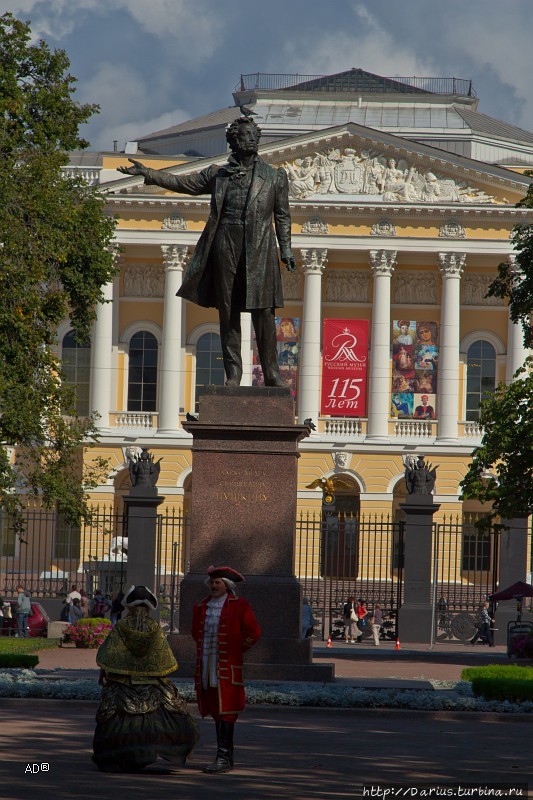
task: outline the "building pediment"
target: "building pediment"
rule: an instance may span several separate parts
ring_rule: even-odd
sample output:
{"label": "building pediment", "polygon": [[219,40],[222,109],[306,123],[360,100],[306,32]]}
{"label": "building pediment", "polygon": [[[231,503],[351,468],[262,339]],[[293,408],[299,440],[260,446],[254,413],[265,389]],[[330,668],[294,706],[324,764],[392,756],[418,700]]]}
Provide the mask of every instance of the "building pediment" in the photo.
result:
{"label": "building pediment", "polygon": [[[378,203],[399,205],[420,204],[438,205],[443,204],[514,204],[525,195],[530,179],[518,173],[455,155],[372,129],[349,123],[345,125],[279,141],[260,147],[260,155],[267,162],[285,169],[288,176],[290,194],[292,201]],[[145,187],[141,178],[126,177],[105,187],[108,194],[166,194],[158,186]],[[178,165],[167,170],[175,175],[196,173],[211,164],[224,164],[227,160],[227,153],[217,158],[200,159],[196,162]]]}

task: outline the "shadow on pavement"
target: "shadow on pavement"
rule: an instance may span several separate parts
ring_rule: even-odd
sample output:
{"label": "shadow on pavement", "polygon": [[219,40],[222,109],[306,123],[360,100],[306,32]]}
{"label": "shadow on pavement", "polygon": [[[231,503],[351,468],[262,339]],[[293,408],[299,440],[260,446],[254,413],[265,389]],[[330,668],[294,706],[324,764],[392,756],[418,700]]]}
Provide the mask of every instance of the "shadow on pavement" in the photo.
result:
{"label": "shadow on pavement", "polygon": [[[1,800],[61,800],[65,798],[105,800],[135,795],[149,800],[204,799],[209,791],[222,800],[249,800],[350,798],[360,796],[361,785],[400,783],[408,786],[467,783],[533,782],[533,766],[523,750],[530,734],[531,718],[524,715],[483,715],[451,712],[429,713],[405,711],[274,708],[252,707],[241,717],[236,730],[236,771],[220,776],[202,774],[201,767],[212,760],[215,747],[213,722],[201,722],[202,737],[186,769],[170,773],[163,762],[137,775],[106,775],[98,772],[90,760],[96,704],[37,700],[4,700],[0,710]],[[32,763],[40,768],[36,771],[27,771]],[[41,764],[49,764],[48,772],[42,771]]]}

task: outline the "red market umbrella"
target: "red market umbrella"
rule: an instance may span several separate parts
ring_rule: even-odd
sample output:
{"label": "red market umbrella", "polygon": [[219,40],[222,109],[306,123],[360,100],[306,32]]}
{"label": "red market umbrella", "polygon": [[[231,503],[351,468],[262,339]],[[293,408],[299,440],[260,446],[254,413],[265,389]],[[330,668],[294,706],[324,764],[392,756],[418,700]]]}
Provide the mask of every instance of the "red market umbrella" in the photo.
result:
{"label": "red market umbrella", "polygon": [[505,589],[500,590],[490,595],[488,600],[500,601],[516,599],[520,599],[524,597],[533,597],[533,586],[523,581],[519,581]]}

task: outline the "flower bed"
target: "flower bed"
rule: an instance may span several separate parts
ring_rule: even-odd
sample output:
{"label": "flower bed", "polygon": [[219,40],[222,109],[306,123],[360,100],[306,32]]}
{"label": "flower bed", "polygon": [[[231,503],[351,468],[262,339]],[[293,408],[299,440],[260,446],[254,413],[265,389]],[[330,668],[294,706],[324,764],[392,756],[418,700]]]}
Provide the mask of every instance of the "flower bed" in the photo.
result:
{"label": "flower bed", "polygon": [[73,642],[77,647],[94,649],[99,647],[103,642],[113,627],[110,621],[104,618],[82,618],[77,622],[66,627],[64,633],[65,640]]}
{"label": "flower bed", "polygon": [[[429,711],[453,711],[507,713],[533,713],[533,701],[526,701],[521,703],[495,700],[488,701],[472,695],[471,685],[467,683],[457,683],[452,691],[422,691],[395,689],[360,689],[351,687],[322,684],[292,683],[279,683],[273,684],[256,682],[246,688],[247,703],[300,707],[347,708],[390,708]],[[54,671],[52,680],[32,670],[2,670],[0,674],[0,697],[40,698],[82,700],[98,702],[102,692],[95,679],[61,680],[59,671]],[[176,682],[177,688],[186,701],[194,703],[196,699],[193,683]]]}

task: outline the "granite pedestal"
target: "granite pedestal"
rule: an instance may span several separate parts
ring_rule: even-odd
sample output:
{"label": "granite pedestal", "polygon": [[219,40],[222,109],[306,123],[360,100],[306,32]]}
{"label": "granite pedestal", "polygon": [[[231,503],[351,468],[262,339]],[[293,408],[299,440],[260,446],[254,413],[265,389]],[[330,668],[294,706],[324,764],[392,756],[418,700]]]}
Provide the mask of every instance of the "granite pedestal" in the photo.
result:
{"label": "granite pedestal", "polygon": [[181,676],[191,676],[194,670],[195,646],[190,636],[193,605],[208,593],[204,583],[208,565],[228,565],[245,574],[246,582],[238,586],[238,593],[251,603],[262,630],[261,640],[245,655],[246,675],[249,679],[328,680],[333,679],[333,666],[312,664],[312,642],[301,638],[301,587],[294,574],[298,442],[308,434],[307,426],[294,425],[294,407],[289,388],[223,387],[210,386],[200,401],[199,420],[183,426],[193,435],[193,470],[191,510],[189,569],[180,586],[179,634],[173,634],[169,640],[179,662]]}

